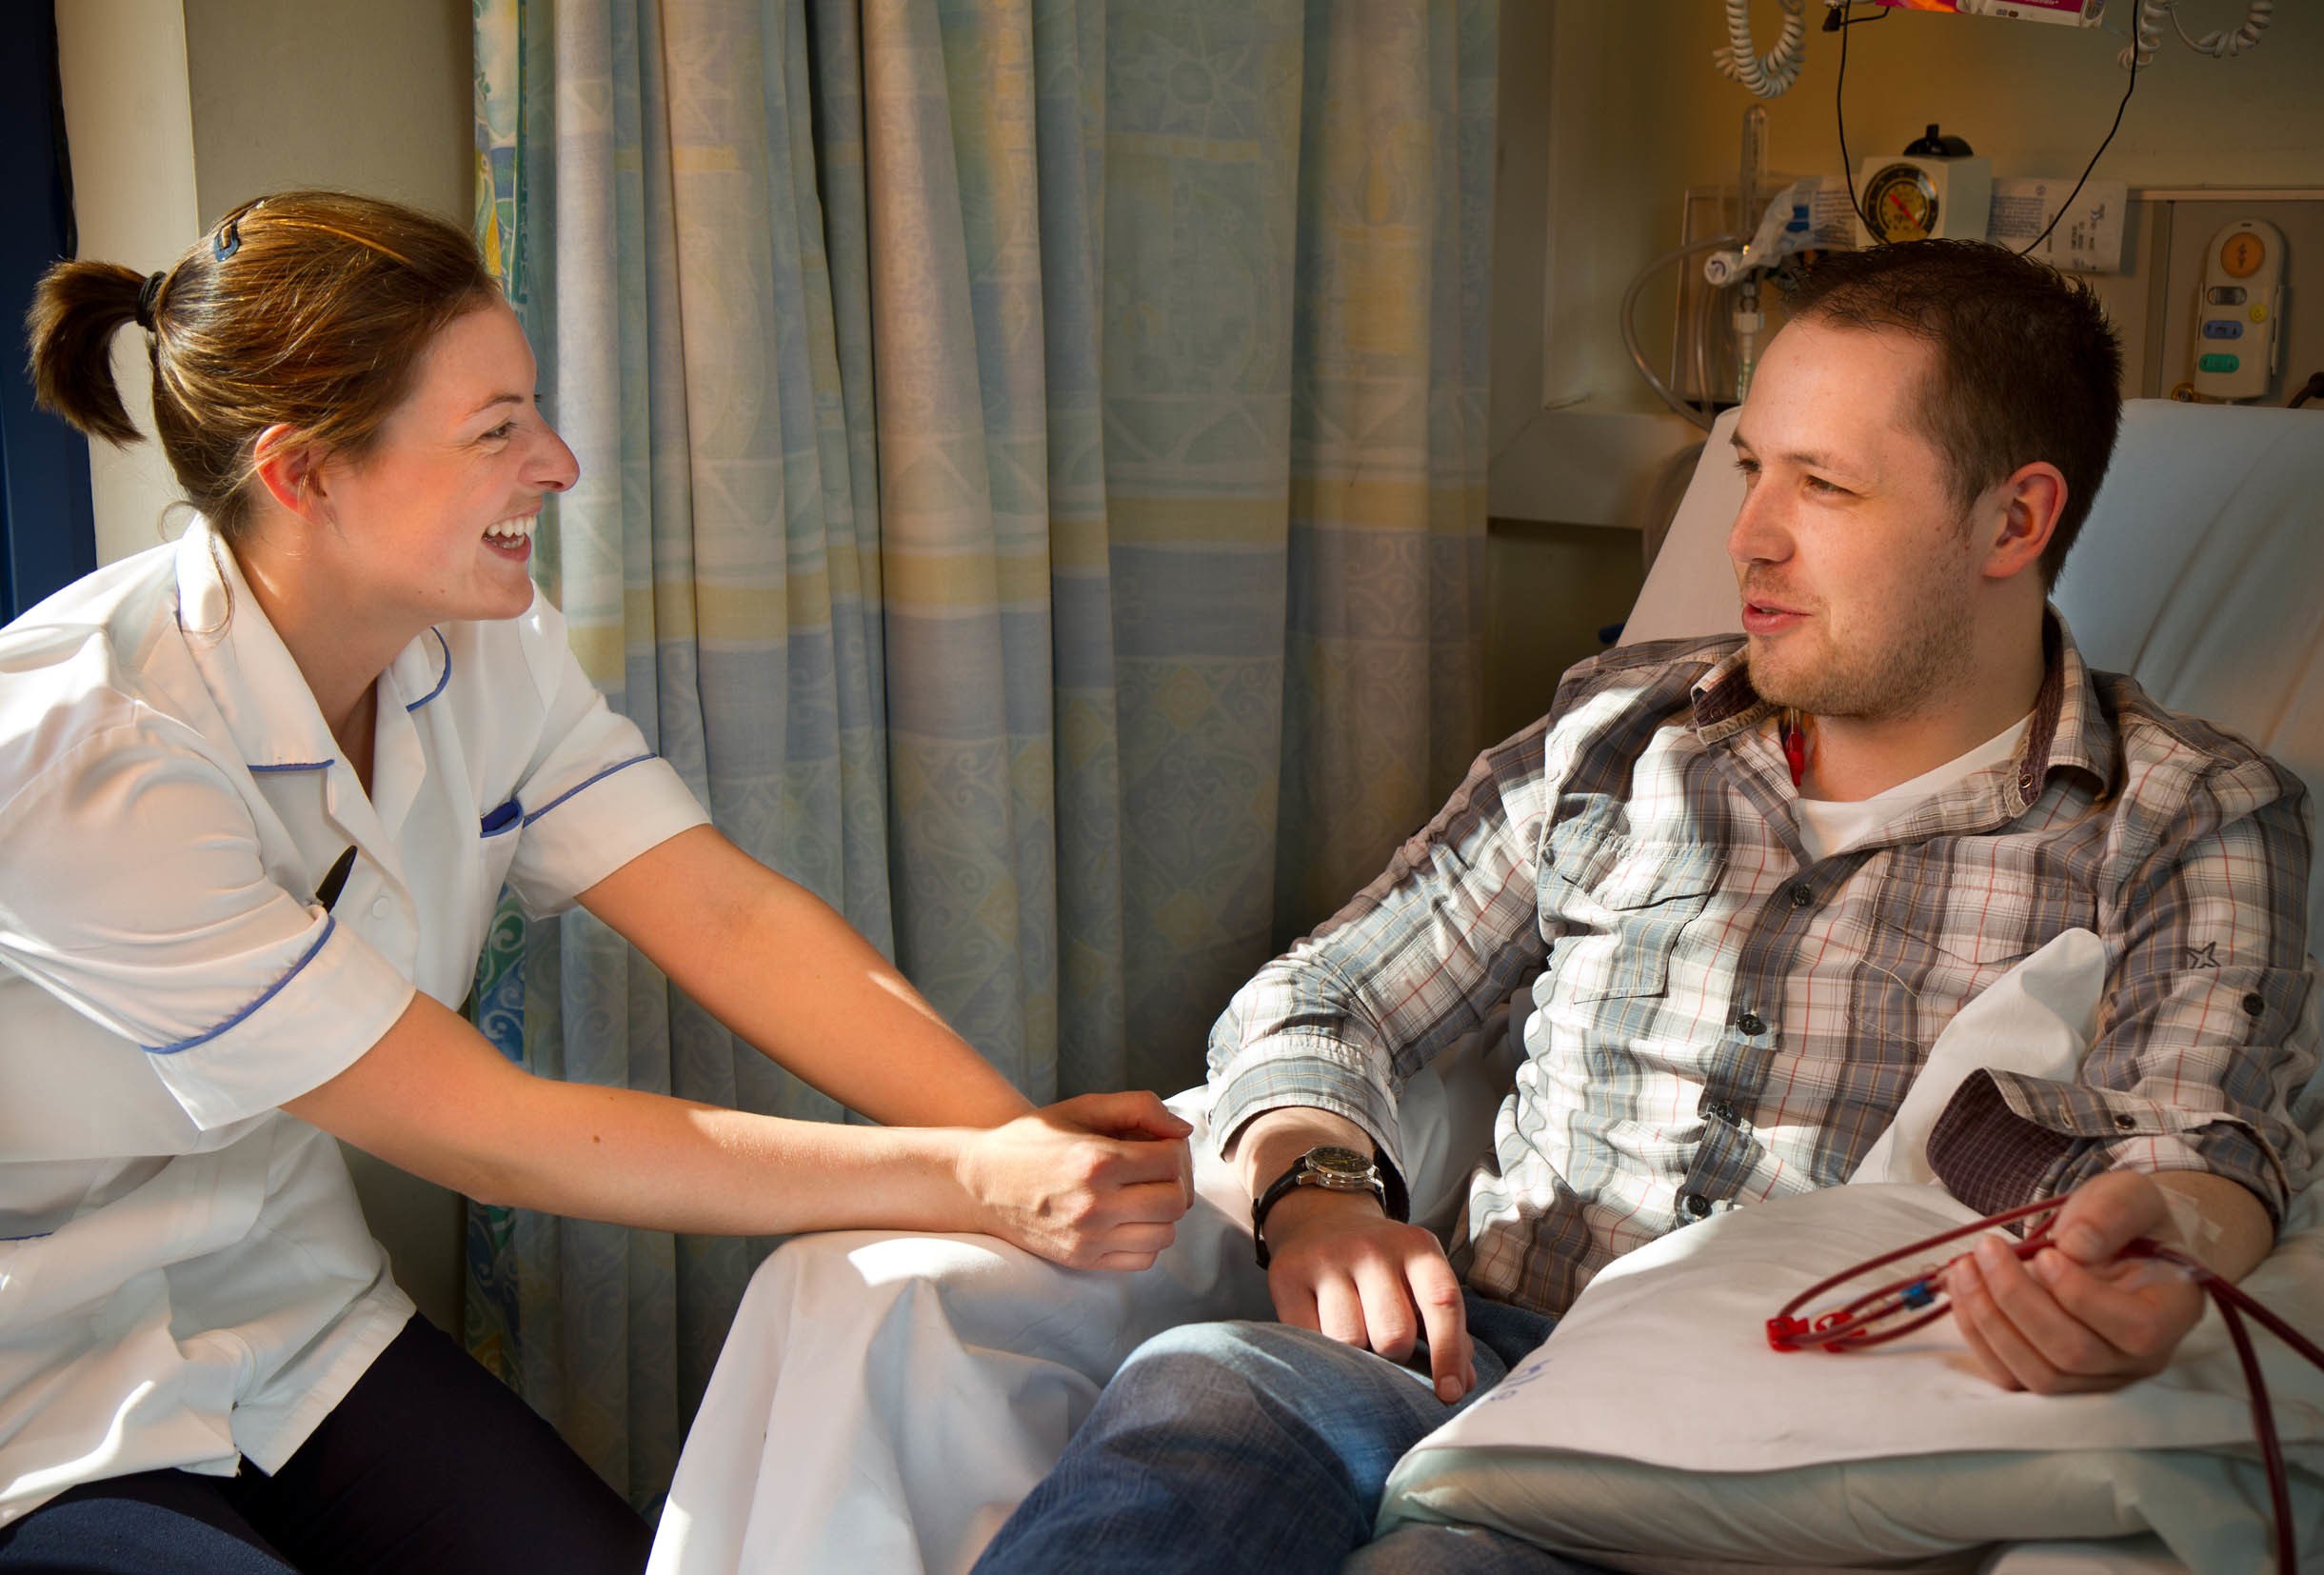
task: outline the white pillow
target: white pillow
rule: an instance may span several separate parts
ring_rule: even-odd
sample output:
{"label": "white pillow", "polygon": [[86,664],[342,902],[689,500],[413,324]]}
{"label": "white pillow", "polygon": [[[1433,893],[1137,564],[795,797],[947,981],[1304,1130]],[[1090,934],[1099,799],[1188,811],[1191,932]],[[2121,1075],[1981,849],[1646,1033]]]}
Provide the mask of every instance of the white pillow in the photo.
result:
{"label": "white pillow", "polygon": [[[2268,1562],[2267,1500],[2237,1362],[2215,1312],[2193,1333],[2166,1373],[2111,1394],[2046,1397],[1998,1390],[1975,1372],[1950,1319],[1879,1350],[1849,1355],[1772,1351],[1763,1321],[1813,1281],[1974,1216],[1937,1187],[1887,1184],[1834,1188],[1727,1213],[1639,1249],[1600,1273],[1548,1341],[1488,1397],[1411,1450],[1389,1479],[1380,1526],[1407,1520],[1481,1524],[1561,1550],[1628,1567],[1677,1568],[1686,1560],[1801,1566],[1929,1558],[2014,1538],[2111,1537],[2152,1529],[2195,1569],[2263,1568]],[[2294,1482],[2304,1546],[2324,1550],[2324,1378],[2261,1331],[2256,1337]],[[2324,1339],[2324,1202],[2313,1188],[2298,1199],[2283,1243],[2245,1286],[2313,1339]]]}

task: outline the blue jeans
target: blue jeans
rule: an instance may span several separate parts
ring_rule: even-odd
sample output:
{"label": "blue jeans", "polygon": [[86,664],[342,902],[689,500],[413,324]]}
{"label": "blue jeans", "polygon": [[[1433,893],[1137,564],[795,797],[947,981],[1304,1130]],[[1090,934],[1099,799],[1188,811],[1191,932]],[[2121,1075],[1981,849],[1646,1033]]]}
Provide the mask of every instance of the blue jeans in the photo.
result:
{"label": "blue jeans", "polygon": [[1374,1521],[1390,1469],[1412,1445],[1497,1383],[1551,1331],[1552,1319],[1469,1293],[1465,1301],[1479,1386],[1452,1407],[1436,1399],[1419,1356],[1420,1372],[1315,1333],[1273,1323],[1233,1322],[1184,1326],[1156,1337],[1131,1354],[1053,1470],[1006,1522],[975,1568],[980,1575],[1103,1568],[1110,1575],[1168,1571],[1278,1575],[1351,1570],[1405,1575],[1440,1570],[1561,1575],[1583,1567],[1490,1532],[1410,1526],[1372,1545]]}

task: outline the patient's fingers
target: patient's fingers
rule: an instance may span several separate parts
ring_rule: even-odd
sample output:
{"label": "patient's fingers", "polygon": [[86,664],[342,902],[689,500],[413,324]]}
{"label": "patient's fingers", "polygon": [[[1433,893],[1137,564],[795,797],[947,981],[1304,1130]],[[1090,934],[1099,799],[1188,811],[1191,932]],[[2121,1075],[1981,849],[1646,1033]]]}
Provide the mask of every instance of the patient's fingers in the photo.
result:
{"label": "patient's fingers", "polygon": [[1969,1306],[1967,1294],[1958,1288],[1949,1288],[1956,1325],[1975,1363],[1987,1380],[2002,1389],[2014,1391],[2023,1388],[2011,1371],[1993,1352],[1980,1332]]}
{"label": "patient's fingers", "polygon": [[2045,1394],[2078,1392],[2116,1387],[2137,1374],[2128,1357],[2059,1307],[2004,1244],[1989,1237],[1954,1266],[1948,1279],[1957,1321],[1975,1349],[1981,1342],[1983,1356],[2008,1375],[2008,1386]]}
{"label": "patient's fingers", "polygon": [[1439,1398],[1450,1405],[1475,1386],[1473,1346],[1465,1324],[1465,1307],[1458,1279],[1440,1251],[1412,1252],[1407,1261],[1404,1273],[1428,1338],[1431,1378]]}
{"label": "patient's fingers", "polygon": [[2055,1393],[2058,1377],[2055,1368],[2042,1360],[1998,1307],[1978,1258],[1974,1252],[1952,1266],[1952,1292],[1957,1320],[1982,1348],[1985,1358],[2000,1372],[2002,1386]]}
{"label": "patient's fingers", "polygon": [[1362,1302],[1367,1344],[1372,1350],[1400,1364],[1411,1353],[1420,1334],[1420,1322],[1408,1294],[1402,1264],[1372,1257],[1357,1266],[1357,1284]]}
{"label": "patient's fingers", "polygon": [[[2022,1261],[1997,1239],[1989,1237],[1978,1243],[1973,1255],[1994,1303],[2016,1337],[2050,1374],[2097,1378],[2128,1372],[2128,1356],[2059,1306],[2047,1289],[2028,1273]],[[2045,1393],[2048,1386],[2018,1371],[2027,1387]]]}
{"label": "patient's fingers", "polygon": [[2135,1373],[2142,1376],[2162,1370],[2179,1343],[2203,1316],[2204,1293],[2195,1281],[2175,1266],[2155,1261],[2123,1261],[2096,1271],[2053,1249],[2040,1253],[2031,1265],[2034,1278],[2041,1282],[2065,1314],[2078,1321],[2125,1356]]}
{"label": "patient's fingers", "polygon": [[1270,1276],[1269,1289],[1279,1321],[1289,1326],[1321,1332],[1318,1301],[1311,1285],[1277,1276]]}
{"label": "patient's fingers", "polygon": [[1361,1296],[1352,1279],[1337,1274],[1324,1277],[1315,1287],[1319,1330],[1327,1337],[1361,1348],[1367,1346],[1367,1328]]}

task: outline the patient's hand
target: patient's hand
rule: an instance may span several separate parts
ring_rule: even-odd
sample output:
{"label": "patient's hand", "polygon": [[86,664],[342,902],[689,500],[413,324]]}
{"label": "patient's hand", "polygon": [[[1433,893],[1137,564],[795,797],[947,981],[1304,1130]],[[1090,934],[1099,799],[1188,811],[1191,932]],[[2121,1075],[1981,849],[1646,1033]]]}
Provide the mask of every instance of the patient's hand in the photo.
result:
{"label": "patient's hand", "polygon": [[981,1228],[1045,1258],[1075,1268],[1142,1270],[1175,1239],[1174,1223],[1187,1210],[1192,1195],[1189,1125],[1174,1115],[1149,1091],[1081,1095],[968,1137],[960,1161],[960,1176],[979,1213]]}
{"label": "patient's hand", "polygon": [[1440,1398],[1449,1405],[1473,1389],[1476,1380],[1460,1286],[1436,1236],[1424,1228],[1389,1220],[1373,1195],[1302,1186],[1282,1197],[1269,1212],[1264,1230],[1270,1252],[1268,1286],[1280,1321],[1401,1362],[1412,1353],[1418,1334],[1427,1333],[1431,1380]]}
{"label": "patient's hand", "polygon": [[2151,1259],[2117,1257],[2121,1246],[2142,1235],[2176,1245],[2162,1189],[2150,1175],[2114,1170],[2077,1188],[2059,1211],[2051,1234],[2058,1244],[2021,1263],[1997,1237],[1989,1237],[1947,1273],[1955,1319],[1981,1370],[1999,1386],[2048,1394],[2109,1390],[2160,1371],[2204,1313],[2205,1292],[2182,1269]]}

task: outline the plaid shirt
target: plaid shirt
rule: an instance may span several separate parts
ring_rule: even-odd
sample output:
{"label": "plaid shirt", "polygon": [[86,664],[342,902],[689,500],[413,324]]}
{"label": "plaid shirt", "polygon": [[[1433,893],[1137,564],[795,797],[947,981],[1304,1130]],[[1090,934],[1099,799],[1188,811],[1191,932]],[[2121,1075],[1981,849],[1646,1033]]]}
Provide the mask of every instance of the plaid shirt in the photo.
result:
{"label": "plaid shirt", "polygon": [[1545,720],[1482,756],[1448,805],[1344,910],[1241,990],[1212,1033],[1213,1128],[1222,1142],[1262,1110],[1315,1106],[1353,1119],[1396,1161],[1398,1087],[1434,1054],[1529,986],[1523,1059],[1470,1191],[1454,1264],[1481,1293],[1558,1314],[1611,1258],[1718,1209],[1842,1182],[1890,1123],[1938,1033],[1965,1003],[2065,928],[2085,927],[2103,940],[2109,979],[2078,1082],[1987,1071],[1970,1077],[1931,1138],[1931,1165],[1962,1201],[1989,1210],[2060,1193],[2111,1167],[2207,1170],[2241,1182],[2279,1219],[2308,1162],[2287,1106],[2316,1057],[2305,1018],[2306,888],[2312,837],[2299,781],[2236,737],[2160,708],[2128,677],[2088,671],[2056,615],[2046,625],[2048,669],[2018,757],[1957,782],[1873,840],[1812,863],[1798,835],[1795,789],[1735,637],[1620,648],[1572,669]]}

